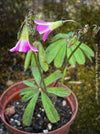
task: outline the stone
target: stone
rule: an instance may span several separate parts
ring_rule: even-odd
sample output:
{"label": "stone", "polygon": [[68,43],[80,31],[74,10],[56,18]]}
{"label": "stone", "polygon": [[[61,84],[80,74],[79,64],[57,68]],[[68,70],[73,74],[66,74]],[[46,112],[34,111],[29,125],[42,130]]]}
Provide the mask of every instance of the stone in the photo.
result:
{"label": "stone", "polygon": [[44,109],[41,109],[42,112],[44,112]]}
{"label": "stone", "polygon": [[21,125],[20,121],[16,120],[15,121],[18,127],[19,126]]}
{"label": "stone", "polygon": [[3,130],[4,129],[0,129],[0,134]]}
{"label": "stone", "polygon": [[14,128],[15,124],[16,124],[14,119],[12,118],[10,119],[10,123]]}
{"label": "stone", "polygon": [[16,120],[17,120],[19,116],[20,115],[16,114],[12,117]]}
{"label": "stone", "polygon": [[50,122],[48,125],[48,129],[51,130],[52,128],[52,124]]}
{"label": "stone", "polygon": [[66,106],[66,101],[64,99],[62,102],[62,106]]}
{"label": "stone", "polygon": [[39,114],[37,114],[37,117],[41,117],[41,115]]}
{"label": "stone", "polygon": [[48,132],[47,128],[46,130],[43,130],[43,133],[47,133]]}
{"label": "stone", "polygon": [[5,114],[9,115],[13,115],[15,113],[15,109],[12,105],[12,107],[9,107],[5,109]]}
{"label": "stone", "polygon": [[10,120],[11,122],[15,120],[13,119],[12,117]]}
{"label": "stone", "polygon": [[72,112],[69,112],[69,114],[72,114]]}
{"label": "stone", "polygon": [[11,80],[8,80],[6,83],[7,86],[10,86],[14,84],[15,83]]}
{"label": "stone", "polygon": [[19,105],[19,102],[16,102],[17,105]]}

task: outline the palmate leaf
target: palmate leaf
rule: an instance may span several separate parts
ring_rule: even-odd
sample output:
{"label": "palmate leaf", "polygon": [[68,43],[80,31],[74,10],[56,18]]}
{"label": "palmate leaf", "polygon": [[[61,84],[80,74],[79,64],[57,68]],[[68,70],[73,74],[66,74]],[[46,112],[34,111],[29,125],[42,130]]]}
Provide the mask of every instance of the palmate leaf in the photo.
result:
{"label": "palmate leaf", "polygon": [[[60,68],[62,66],[64,59],[66,55],[66,47],[69,46],[69,41],[70,43],[69,39],[74,35],[74,32],[70,32],[67,34],[61,34],[63,33],[58,34],[55,36],[54,37],[52,41],[56,41],[54,42],[50,45],[49,46],[46,51],[47,55],[47,62],[50,63],[54,60],[54,66],[58,68]],[[72,56],[71,62],[72,62],[73,57]],[[71,64],[75,64],[75,62],[74,62]],[[71,53],[71,52],[69,49],[70,53]]]}
{"label": "palmate leaf", "polygon": [[62,77],[62,74],[60,70],[58,70],[56,71],[50,75],[45,79],[45,82],[46,86],[57,80]]}
{"label": "palmate leaf", "polygon": [[50,87],[52,88],[47,88],[47,91],[50,93],[52,93],[58,96],[63,97],[69,96],[71,93],[72,92],[66,89],[67,88],[59,87]]}
{"label": "palmate leaf", "polygon": [[[86,55],[88,59],[92,62],[92,58],[90,57],[94,57],[94,53],[92,49],[85,44],[83,43],[81,43],[80,47],[79,47],[85,55],[85,57]],[[75,43],[76,46],[79,45],[80,42],[78,40],[76,44]]]}
{"label": "palmate leaf", "polygon": [[38,98],[39,92],[35,93],[35,94],[31,100],[30,101],[25,110],[23,117],[23,124],[27,126],[29,126],[30,125],[33,114],[36,103],[36,102]]}
{"label": "palmate leaf", "polygon": [[20,93],[20,95],[23,95],[31,92],[35,89],[33,88],[27,88],[23,89]]}
{"label": "palmate leaf", "polygon": [[92,62],[92,59],[88,52],[85,50],[84,49],[84,53],[91,62]]}
{"label": "palmate leaf", "polygon": [[[84,64],[85,62],[85,57],[86,55],[88,59],[89,58],[90,61],[92,61],[91,56],[93,57],[94,55],[94,53],[91,48],[90,48],[86,45],[83,43],[82,42],[78,49],[74,52],[73,56],[70,58],[69,62],[71,65],[75,65],[77,61],[78,64]],[[74,45],[67,49],[67,59],[73,51],[79,44],[81,42],[77,41]]]}
{"label": "palmate leaf", "polygon": [[47,116],[50,122],[55,123],[60,120],[60,118],[57,111],[49,98],[45,93],[41,92],[42,100],[43,106]]}
{"label": "palmate leaf", "polygon": [[22,82],[24,83],[24,84],[31,87],[37,87],[34,82],[35,81],[26,80]]}
{"label": "palmate leaf", "polygon": [[[74,55],[70,57],[72,58],[69,59],[69,63],[72,65],[75,65],[76,64],[76,60]],[[68,59],[72,52],[71,46],[70,48],[67,48],[67,59]]]}
{"label": "palmate leaf", "polygon": [[[74,55],[76,60],[78,64],[84,64],[85,62],[85,57],[83,53],[80,49],[79,47],[75,52]],[[72,49],[74,50],[76,48],[73,44]]]}
{"label": "palmate leaf", "polygon": [[40,64],[42,68],[45,72],[49,69],[46,58],[46,53],[41,43],[39,45],[39,58]]}
{"label": "palmate leaf", "polygon": [[64,43],[65,45],[66,40],[64,39],[60,39],[62,40],[59,40],[51,44],[47,47],[46,52],[47,62],[48,64],[52,62],[58,52],[63,45]]}
{"label": "palmate leaf", "polygon": [[32,50],[31,50],[27,52],[24,65],[24,70],[26,71],[27,70],[29,65],[31,61]]}
{"label": "palmate leaf", "polygon": [[[85,62],[85,57],[83,53],[80,49],[81,48],[77,48],[77,49],[72,56],[72,58],[71,60],[73,60],[74,65],[77,61],[78,64],[84,64]],[[77,47],[74,45],[69,48],[67,49],[71,49],[70,50],[72,54],[72,51]],[[69,62],[71,63],[70,60]]]}
{"label": "palmate leaf", "polygon": [[92,49],[87,46],[86,44],[82,43],[80,47],[83,51],[87,52],[90,56],[94,57],[94,53]]}
{"label": "palmate leaf", "polygon": [[54,60],[54,65],[58,68],[60,68],[62,65],[65,57],[66,51],[66,44],[63,44],[63,45],[59,51],[58,52]]}
{"label": "palmate leaf", "polygon": [[36,64],[35,60],[34,55],[32,55],[31,64],[31,66],[32,74],[35,79],[37,84],[40,85],[41,77],[40,73]]}
{"label": "palmate leaf", "polygon": [[22,97],[21,101],[24,102],[25,102],[32,98],[35,94],[35,93],[39,92],[35,89],[34,90],[29,92]]}

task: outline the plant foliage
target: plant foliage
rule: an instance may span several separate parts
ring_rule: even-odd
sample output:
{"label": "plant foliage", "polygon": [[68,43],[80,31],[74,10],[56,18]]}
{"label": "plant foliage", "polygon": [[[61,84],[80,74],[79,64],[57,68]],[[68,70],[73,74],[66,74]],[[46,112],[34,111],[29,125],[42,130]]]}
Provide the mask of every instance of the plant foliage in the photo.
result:
{"label": "plant foliage", "polygon": [[[64,61],[64,58],[66,62],[67,60],[72,53],[75,49],[77,50],[75,51],[69,60],[69,62],[71,65],[75,65],[76,63],[80,64],[84,64],[85,62],[85,55],[91,62],[92,60],[92,58],[90,58],[94,56],[94,53],[91,48],[89,48],[86,44],[82,43],[80,44],[80,40],[79,42],[78,39],[76,41],[76,37],[74,34],[76,33],[73,32],[69,32],[68,34],[64,34],[60,33],[55,36],[52,41],[54,43],[52,43],[48,46],[46,50],[47,56],[47,62],[50,63],[54,60],[54,66],[58,68],[60,68],[62,65]],[[75,44],[69,44],[72,43],[72,38],[73,39],[75,39],[73,42]],[[76,48],[79,44],[81,45],[76,49]],[[75,38],[72,37],[75,36]]]}

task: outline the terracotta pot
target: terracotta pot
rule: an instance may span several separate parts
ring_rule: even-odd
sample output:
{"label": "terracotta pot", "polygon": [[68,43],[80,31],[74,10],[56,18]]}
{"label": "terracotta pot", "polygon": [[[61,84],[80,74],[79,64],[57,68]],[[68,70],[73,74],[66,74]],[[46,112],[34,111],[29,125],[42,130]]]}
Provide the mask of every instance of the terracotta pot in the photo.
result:
{"label": "terracotta pot", "polygon": [[[5,108],[11,101],[20,99],[19,94],[21,90],[27,87],[24,83],[23,85],[23,82],[19,82],[10,87],[4,92],[0,98],[0,116],[3,121],[5,124],[9,133],[12,134],[38,134],[36,133],[32,133],[21,131],[13,127],[9,124],[7,123],[5,119],[4,112]],[[78,108],[78,103],[76,97],[72,91],[71,90],[71,95],[67,97],[66,96],[67,104],[71,107],[72,113],[73,113],[71,118],[70,121],[63,126],[62,127],[50,132],[46,133],[45,134],[68,134],[71,124],[72,124],[77,112]],[[54,86],[55,82],[49,85],[50,87]],[[60,83],[58,81],[57,85],[58,87]],[[64,85],[62,86],[68,89],[68,87],[67,87]],[[45,133],[37,133],[39,134],[43,134]]]}

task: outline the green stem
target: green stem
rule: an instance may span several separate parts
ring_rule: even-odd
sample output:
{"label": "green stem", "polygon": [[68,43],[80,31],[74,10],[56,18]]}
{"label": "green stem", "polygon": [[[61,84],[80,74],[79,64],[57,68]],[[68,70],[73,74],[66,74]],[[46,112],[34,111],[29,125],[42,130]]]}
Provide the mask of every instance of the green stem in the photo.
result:
{"label": "green stem", "polygon": [[62,85],[63,84],[66,73],[67,67],[70,59],[74,53],[79,47],[81,44],[80,42],[79,45],[74,49],[70,55],[67,60],[66,65],[64,69],[63,74],[60,85],[61,87]]}
{"label": "green stem", "polygon": [[63,23],[69,22],[73,22],[78,24],[78,26],[79,24],[81,28],[82,26],[79,22],[72,20],[64,20]]}
{"label": "green stem", "polygon": [[46,86],[44,80],[43,75],[41,71],[40,65],[34,52],[33,53],[34,56],[38,69],[41,76],[42,81],[44,86],[44,90],[47,91]]}

